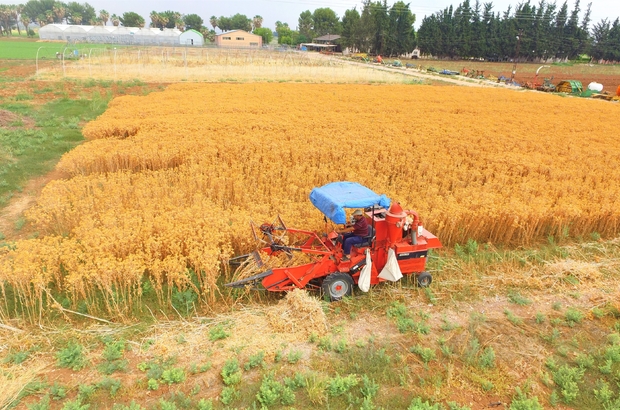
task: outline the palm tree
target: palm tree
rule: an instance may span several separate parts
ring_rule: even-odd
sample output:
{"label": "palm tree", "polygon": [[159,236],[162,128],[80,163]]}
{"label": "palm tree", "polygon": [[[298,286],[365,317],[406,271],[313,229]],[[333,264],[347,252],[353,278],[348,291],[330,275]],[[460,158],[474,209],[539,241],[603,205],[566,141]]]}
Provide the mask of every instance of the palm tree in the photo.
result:
{"label": "palm tree", "polygon": [[105,10],[100,10],[99,15],[99,17],[103,23],[103,26],[107,25],[108,20],[109,22],[110,14]]}
{"label": "palm tree", "polygon": [[45,13],[46,22],[47,24],[51,24],[55,22],[54,19],[54,14],[51,10],[47,10]]}
{"label": "palm tree", "polygon": [[18,35],[21,36],[21,31],[19,23],[18,25],[19,20],[19,16],[23,7],[23,6],[14,5],[10,5],[9,7],[9,11],[10,15],[12,21],[14,21],[17,27],[18,31]]}
{"label": "palm tree", "polygon": [[54,21],[52,22],[62,23],[66,16],[66,8],[61,4],[59,3],[54,5],[52,10],[55,17]]}
{"label": "palm tree", "polygon": [[177,29],[183,31],[184,26],[184,22],[183,22],[181,13],[178,12],[174,12],[173,17],[175,21],[175,25]]}
{"label": "palm tree", "polygon": [[119,17],[115,14],[112,14],[111,17],[111,21],[113,25],[113,26],[118,27],[120,25],[120,21]]}
{"label": "palm tree", "polygon": [[10,27],[10,15],[9,6],[4,5],[0,5],[0,34],[1,36],[3,31],[6,33],[7,37],[10,36],[11,32]]}
{"label": "palm tree", "polygon": [[210,23],[212,26],[214,30],[218,27],[218,20],[216,16],[211,16],[210,19]]}
{"label": "palm tree", "polygon": [[36,19],[40,27],[42,27],[46,25],[47,24],[47,20],[45,14],[39,14],[38,16],[37,14],[37,19]]}
{"label": "palm tree", "polygon": [[257,15],[253,17],[252,25],[254,30],[262,27],[263,17],[259,15]]}
{"label": "palm tree", "polygon": [[31,21],[31,19],[26,15],[22,13],[21,15],[20,13],[20,21],[25,28],[28,38],[30,35],[29,30],[28,28]]}
{"label": "palm tree", "polygon": [[162,28],[161,25],[161,16],[156,11],[152,11],[149,16],[149,17],[151,21],[151,27]]}

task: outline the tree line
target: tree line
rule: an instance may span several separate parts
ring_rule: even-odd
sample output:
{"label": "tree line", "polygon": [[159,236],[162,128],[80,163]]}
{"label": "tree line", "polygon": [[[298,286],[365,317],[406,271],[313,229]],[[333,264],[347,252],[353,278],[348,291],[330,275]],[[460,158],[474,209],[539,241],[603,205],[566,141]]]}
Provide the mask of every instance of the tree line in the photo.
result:
{"label": "tree line", "polygon": [[380,1],[364,0],[360,12],[356,7],[346,11],[341,20],[330,8],[319,8],[313,12],[305,11],[300,14],[298,21],[297,30],[292,30],[287,23],[276,22],[276,29],[279,43],[293,45],[308,42],[315,38],[329,34],[340,35],[339,39],[333,42],[340,44],[344,48],[349,48],[353,50],[385,55],[399,55],[409,53],[415,48],[416,42],[414,26],[415,16],[404,2],[398,1],[389,7],[386,0]]}
{"label": "tree line", "polygon": [[[307,10],[300,14],[294,30],[286,22],[276,21],[275,33],[279,43],[294,46],[328,34],[341,36],[333,42],[351,50],[380,55],[397,56],[410,53],[418,46],[421,53],[441,58],[477,58],[491,60],[504,60],[513,59],[537,61],[574,59],[585,53],[598,60],[620,61],[620,20],[604,19],[590,27],[591,2],[583,14],[578,0],[570,11],[566,0],[561,6],[547,0],[534,4],[529,0],[519,3],[514,9],[510,6],[503,13],[494,11],[492,2],[485,2],[465,0],[456,7],[451,6],[423,18],[417,33],[414,29],[416,17],[405,2],[399,0],[389,7],[386,0],[379,1],[363,0],[360,11],[355,7],[346,11],[341,19],[331,8],[318,8],[313,11]],[[0,5],[0,33],[10,35],[11,27],[36,23],[40,26],[55,23],[105,25],[144,27],[145,18],[134,12],[126,12],[121,15],[111,14],[104,10],[97,11],[87,3],[63,2],[55,0],[30,0],[22,5]],[[261,35],[265,45],[272,41],[274,32],[270,29],[262,27],[263,18],[257,15],[251,18],[239,13],[232,16],[211,16],[209,20],[212,29],[207,28],[203,19],[197,14],[183,15],[175,11],[153,12],[149,16],[152,27],[164,28],[195,29],[213,42],[217,28],[224,32],[239,29]]]}
{"label": "tree line", "polygon": [[469,0],[465,0],[455,8],[452,6],[426,17],[422,21],[417,34],[418,45],[422,53],[430,54],[437,57],[460,58],[466,57],[504,60],[517,58],[521,60],[538,61],[575,59],[584,54],[600,59],[620,61],[620,23],[617,17],[611,25],[607,18],[590,28],[591,2],[581,18],[580,0],[576,0],[574,6],[570,12],[566,1],[558,8],[556,3],[542,0],[534,6],[529,0],[518,4],[513,11],[510,6],[504,13],[494,12],[492,2],[481,4],[478,0],[472,5]]}
{"label": "tree line", "polygon": [[372,54],[397,56],[409,53],[417,46],[421,53],[441,58],[474,58],[490,60],[507,60],[514,59],[536,61],[576,59],[585,54],[597,60],[620,61],[620,20],[603,19],[591,27],[591,2],[582,15],[580,0],[576,0],[574,6],[570,11],[566,0],[559,6],[554,2],[541,0],[535,5],[529,0],[519,3],[514,9],[510,7],[502,13],[494,11],[492,2],[485,2],[465,0],[456,7],[450,6],[423,19],[416,34],[413,26],[417,17],[409,10],[409,4],[399,1],[389,7],[386,1],[376,1],[364,0],[360,11],[355,7],[346,11],[340,20],[330,8],[301,12],[296,30],[291,30],[287,23],[276,22],[279,43],[295,45],[325,34],[337,34],[341,36],[337,43],[354,51],[367,52]]}

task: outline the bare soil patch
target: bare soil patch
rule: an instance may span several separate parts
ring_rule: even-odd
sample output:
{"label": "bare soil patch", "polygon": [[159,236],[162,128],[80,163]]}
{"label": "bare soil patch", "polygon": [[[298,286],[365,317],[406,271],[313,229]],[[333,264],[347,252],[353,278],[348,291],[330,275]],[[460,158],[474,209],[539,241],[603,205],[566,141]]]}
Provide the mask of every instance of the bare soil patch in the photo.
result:
{"label": "bare soil patch", "polygon": [[[521,84],[535,81],[542,83],[545,78],[553,78],[551,82],[557,85],[560,81],[569,80],[580,80],[585,90],[590,82],[602,83],[606,92],[614,93],[620,84],[620,65],[578,64],[566,64],[518,63],[516,68],[515,81]],[[446,61],[436,60],[416,60],[424,67],[434,67],[438,69],[447,69],[461,72],[465,70],[481,72],[486,77],[492,75],[496,77],[502,76],[510,78],[512,74],[513,63],[505,62]],[[538,77],[535,76],[538,69]]]}
{"label": "bare soil patch", "polygon": [[30,237],[34,232],[34,228],[30,224],[26,224],[19,229],[16,227],[16,222],[24,217],[24,212],[29,208],[34,205],[41,191],[50,181],[67,177],[61,171],[53,170],[47,174],[33,179],[28,182],[22,191],[15,194],[6,207],[0,209],[0,231],[5,236],[5,240],[13,241]]}
{"label": "bare soil patch", "polygon": [[9,111],[0,109],[0,127],[5,128],[13,129],[21,127],[31,128],[34,127],[34,122],[31,118],[23,117]]}

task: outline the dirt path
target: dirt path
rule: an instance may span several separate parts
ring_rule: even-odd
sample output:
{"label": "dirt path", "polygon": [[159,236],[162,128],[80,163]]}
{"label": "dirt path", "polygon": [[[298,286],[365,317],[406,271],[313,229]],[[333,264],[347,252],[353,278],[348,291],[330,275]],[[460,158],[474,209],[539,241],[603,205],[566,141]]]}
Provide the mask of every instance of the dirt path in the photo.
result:
{"label": "dirt path", "polygon": [[438,74],[429,74],[413,68],[403,68],[386,66],[373,63],[362,63],[345,59],[339,59],[337,60],[352,65],[362,67],[371,68],[376,70],[400,74],[432,81],[438,81],[458,85],[474,87],[506,88],[516,90],[522,90],[522,88],[511,85],[483,80],[452,76],[445,76]]}
{"label": "dirt path", "polygon": [[64,176],[60,171],[54,170],[44,175],[30,180],[20,192],[16,193],[5,207],[0,209],[0,232],[5,236],[5,240],[16,240],[28,238],[32,233],[32,228],[21,223],[23,220],[25,211],[35,204],[36,200],[44,187],[50,181],[63,178]]}

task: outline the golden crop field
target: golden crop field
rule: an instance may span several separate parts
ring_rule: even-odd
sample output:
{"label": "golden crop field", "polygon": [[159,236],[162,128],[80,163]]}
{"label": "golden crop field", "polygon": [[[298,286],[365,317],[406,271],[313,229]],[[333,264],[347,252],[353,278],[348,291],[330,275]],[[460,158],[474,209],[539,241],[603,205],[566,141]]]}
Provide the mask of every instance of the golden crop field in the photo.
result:
{"label": "golden crop field", "polygon": [[162,302],[169,299],[172,287],[194,287],[205,306],[216,301],[225,258],[253,248],[248,222],[271,222],[278,213],[290,227],[323,230],[323,217],[307,200],[311,188],[339,180],[356,181],[420,213],[424,225],[447,246],[470,240],[517,246],[545,239],[550,235],[617,235],[620,225],[620,143],[617,137],[618,104],[509,90],[395,85],[268,84],[178,84],[145,97],[126,96],[115,99],[103,115],[83,128],[88,141],[64,156],[57,167],[70,177],[49,183],[28,215],[42,236],[20,242],[0,255],[0,284],[14,288],[13,296],[33,315],[40,310],[42,297],[62,290],[69,294],[73,307],[82,301],[94,309],[103,294],[105,314],[127,315],[129,306],[141,297],[146,277]]}

